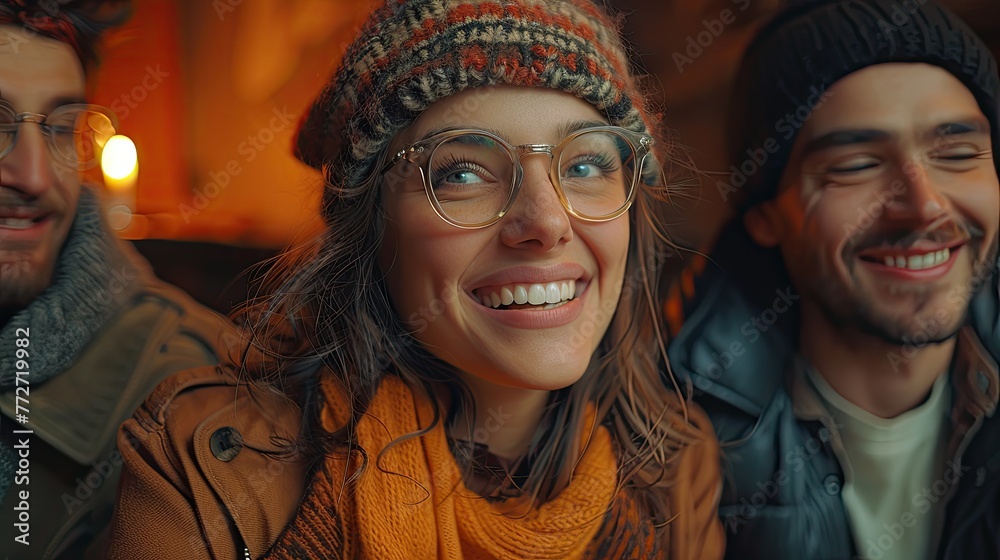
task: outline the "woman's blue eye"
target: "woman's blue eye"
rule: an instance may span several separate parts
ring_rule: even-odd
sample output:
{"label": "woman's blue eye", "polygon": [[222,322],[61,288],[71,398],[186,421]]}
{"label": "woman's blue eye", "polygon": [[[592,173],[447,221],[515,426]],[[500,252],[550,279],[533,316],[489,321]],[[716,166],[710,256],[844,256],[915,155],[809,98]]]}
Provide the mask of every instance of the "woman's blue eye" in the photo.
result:
{"label": "woman's blue eye", "polygon": [[563,173],[564,178],[580,179],[599,178],[615,172],[620,166],[614,158],[602,153],[580,156],[576,161],[568,165]]}
{"label": "woman's blue eye", "polygon": [[473,172],[468,170],[460,170],[448,174],[443,177],[443,181],[446,183],[457,184],[469,184],[479,182],[483,182],[483,179]]}
{"label": "woman's blue eye", "polygon": [[431,172],[432,182],[432,188],[465,187],[476,185],[481,185],[495,181],[493,174],[485,167],[476,162],[450,156],[445,159]]}
{"label": "woman's blue eye", "polygon": [[596,165],[588,163],[579,163],[570,166],[567,171],[567,177],[585,178],[594,176],[598,174],[600,170]]}

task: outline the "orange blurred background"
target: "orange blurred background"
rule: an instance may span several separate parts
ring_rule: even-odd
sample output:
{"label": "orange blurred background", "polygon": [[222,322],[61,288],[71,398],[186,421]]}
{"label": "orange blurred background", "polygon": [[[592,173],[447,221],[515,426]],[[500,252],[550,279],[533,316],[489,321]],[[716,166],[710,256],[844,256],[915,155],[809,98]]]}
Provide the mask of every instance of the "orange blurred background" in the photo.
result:
{"label": "orange blurred background", "polygon": [[108,39],[102,63],[93,80],[93,99],[115,111],[121,121],[121,132],[135,141],[139,159],[138,180],[134,188],[133,198],[134,219],[122,233],[126,238],[190,239],[258,247],[281,247],[297,233],[314,229],[321,182],[317,174],[291,157],[292,138],[299,118],[320,88],[371,6],[371,2],[332,0],[285,1],[281,0],[137,0],[131,20]]}
{"label": "orange blurred background", "polygon": [[[135,141],[139,155],[139,179],[132,196],[135,215],[122,236],[134,238],[202,240],[238,246],[280,248],[298,234],[314,231],[321,183],[318,175],[291,157],[292,139],[299,117],[326,80],[376,0],[134,0],[134,15],[126,26],[109,38],[103,62],[94,79],[94,99],[118,112],[124,133]],[[663,107],[667,124],[677,132],[701,170],[711,173],[728,168],[723,151],[725,111],[733,69],[753,31],[780,4],[780,0],[620,0],[607,2],[625,13],[625,34]],[[681,190],[674,219],[677,236],[689,244],[699,243],[714,230],[726,210],[714,185],[716,176],[706,175],[700,183]],[[1000,3],[995,0],[945,0],[994,47],[1000,42]],[[687,64],[678,55],[689,56],[692,38],[721,22],[721,32]]]}

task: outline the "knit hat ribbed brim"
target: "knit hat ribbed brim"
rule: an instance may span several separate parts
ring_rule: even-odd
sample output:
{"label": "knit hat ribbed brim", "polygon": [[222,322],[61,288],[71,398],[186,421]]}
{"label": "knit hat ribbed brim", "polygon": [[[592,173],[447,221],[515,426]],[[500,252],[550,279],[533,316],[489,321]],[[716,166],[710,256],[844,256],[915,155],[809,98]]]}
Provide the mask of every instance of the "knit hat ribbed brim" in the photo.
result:
{"label": "knit hat ribbed brim", "polygon": [[[746,184],[735,188],[738,207],[743,210],[774,197],[799,129],[788,125],[787,115],[808,114],[829,87],[845,76],[872,65],[894,62],[921,62],[941,67],[955,76],[972,92],[992,128],[994,147],[999,137],[997,64],[989,50],[967,25],[951,12],[930,0],[899,1],[895,0],[813,0],[788,8],[762,29],[750,45],[741,64],[734,89],[730,126],[730,157],[737,170],[767,145],[770,155],[753,173],[745,174]],[[1000,150],[994,150],[994,158],[1000,170]]]}
{"label": "knit hat ribbed brim", "polygon": [[613,124],[639,132],[650,130],[639,95],[630,76],[628,59],[619,37],[617,23],[589,0],[389,0],[372,14],[346,52],[340,66],[303,121],[297,137],[296,154],[305,164],[327,171],[327,178],[341,188],[358,186],[373,172],[376,161],[394,137],[435,101],[475,87],[503,84],[558,89],[575,95],[594,105]]}

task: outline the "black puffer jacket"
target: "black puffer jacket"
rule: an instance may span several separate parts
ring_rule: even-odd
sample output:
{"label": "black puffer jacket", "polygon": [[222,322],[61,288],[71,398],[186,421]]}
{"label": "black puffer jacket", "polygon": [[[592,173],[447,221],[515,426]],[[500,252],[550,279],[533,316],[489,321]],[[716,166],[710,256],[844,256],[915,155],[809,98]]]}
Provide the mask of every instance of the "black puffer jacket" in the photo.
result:
{"label": "black puffer jacket", "polygon": [[[805,412],[794,381],[799,364],[794,351],[797,344],[798,299],[775,252],[762,250],[749,239],[741,225],[734,222],[724,231],[710,260],[691,266],[704,269],[692,283],[690,276],[673,289],[667,315],[678,329],[668,348],[673,374],[694,384],[697,402],[707,411],[723,444],[725,490],[719,510],[727,535],[727,558],[746,560],[842,560],[858,556],[840,492],[845,478],[835,452],[839,443],[832,420]],[[971,303],[970,328],[963,329],[951,375],[957,407],[963,407],[965,420],[954,425],[953,455],[960,475],[943,498],[949,501],[939,557],[956,560],[1000,558],[1000,418],[994,415],[1000,390],[996,363],[1000,357],[1000,292],[995,274]],[[679,324],[676,310],[683,308],[683,320]]]}

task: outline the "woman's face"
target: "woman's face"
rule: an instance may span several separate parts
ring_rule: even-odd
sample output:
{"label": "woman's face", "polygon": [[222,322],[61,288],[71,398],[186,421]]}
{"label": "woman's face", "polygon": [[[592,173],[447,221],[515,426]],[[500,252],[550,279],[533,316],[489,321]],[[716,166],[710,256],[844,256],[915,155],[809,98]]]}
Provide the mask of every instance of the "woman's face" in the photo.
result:
{"label": "woman's face", "polygon": [[[419,173],[408,162],[400,162],[383,180],[386,234],[378,257],[396,312],[427,350],[459,369],[470,383],[486,382],[507,387],[552,390],[571,385],[582,376],[616,309],[623,282],[630,233],[627,215],[607,222],[589,224],[566,213],[549,178],[550,158],[535,154],[521,157],[524,173],[519,194],[509,212],[496,224],[480,229],[460,229],[441,220],[428,201]],[[582,123],[602,124],[607,122],[592,105],[568,93],[542,88],[498,86],[468,90],[435,103],[393,141],[392,152],[444,129],[461,128],[491,131],[513,145],[559,143]],[[502,305],[512,297],[537,294],[557,295],[558,304],[524,304]],[[456,175],[458,182],[477,180],[471,175]],[[499,308],[487,304],[494,296],[502,301]]]}

